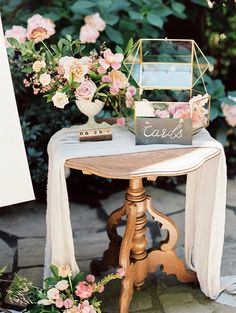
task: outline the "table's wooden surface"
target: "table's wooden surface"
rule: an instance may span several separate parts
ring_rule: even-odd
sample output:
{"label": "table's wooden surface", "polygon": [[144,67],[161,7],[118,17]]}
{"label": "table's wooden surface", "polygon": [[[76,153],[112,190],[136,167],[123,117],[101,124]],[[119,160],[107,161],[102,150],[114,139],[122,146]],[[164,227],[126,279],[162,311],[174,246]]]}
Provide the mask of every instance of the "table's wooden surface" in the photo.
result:
{"label": "table's wooden surface", "polygon": [[145,177],[154,175],[159,176],[183,175],[196,169],[202,165],[206,161],[218,155],[220,151],[214,148],[201,148],[192,147],[188,148],[184,148],[150,151],[128,154],[105,156],[84,157],[80,158],[73,158],[66,161],[65,166],[71,168],[81,170],[85,173],[90,174],[94,174],[103,177],[109,178],[128,179],[134,177]]}

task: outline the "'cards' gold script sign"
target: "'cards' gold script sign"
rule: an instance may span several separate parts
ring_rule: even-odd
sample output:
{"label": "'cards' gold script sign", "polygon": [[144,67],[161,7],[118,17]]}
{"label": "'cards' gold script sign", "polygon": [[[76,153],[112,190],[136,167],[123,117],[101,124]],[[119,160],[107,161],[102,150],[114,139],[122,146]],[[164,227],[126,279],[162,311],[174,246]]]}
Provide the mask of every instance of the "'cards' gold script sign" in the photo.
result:
{"label": "'cards' gold script sign", "polygon": [[136,117],[136,145],[149,144],[173,144],[192,145],[192,120],[189,118],[184,119],[168,118],[144,117]]}

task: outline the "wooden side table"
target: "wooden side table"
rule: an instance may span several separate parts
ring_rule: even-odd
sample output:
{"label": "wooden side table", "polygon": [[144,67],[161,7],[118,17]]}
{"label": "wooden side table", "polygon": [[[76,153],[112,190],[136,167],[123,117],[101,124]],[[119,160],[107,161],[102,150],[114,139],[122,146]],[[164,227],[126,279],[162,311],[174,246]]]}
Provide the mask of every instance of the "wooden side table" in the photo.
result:
{"label": "wooden side table", "polygon": [[[122,281],[122,286],[120,296],[120,313],[128,313],[130,301],[131,301],[134,287],[138,289],[142,286],[149,272],[154,272],[157,266],[161,265],[164,272],[168,274],[175,274],[181,282],[197,282],[196,274],[185,267],[184,261],[176,255],[175,248],[178,237],[178,231],[177,226],[172,219],[152,207],[150,196],[146,195],[143,186],[142,179],[156,180],[158,176],[170,176],[183,175],[195,170],[208,160],[217,156],[221,152],[214,148],[182,148],[176,149],[160,150],[111,156],[89,157],[68,159],[64,165],[70,168],[81,170],[84,174],[94,174],[105,178],[122,179],[129,179],[129,184],[124,205],[113,212],[109,217],[107,223],[107,232],[110,242],[108,250],[104,253],[102,261],[93,263],[91,268],[95,271],[101,271],[110,266],[114,266],[121,265],[125,270],[125,276]],[[165,240],[160,243],[160,247],[147,251],[146,226],[146,210],[162,228],[167,230],[167,236]],[[117,227],[123,215],[127,217],[126,227],[123,238],[117,234]],[[198,158],[199,149],[204,149],[205,154],[200,153]]]}

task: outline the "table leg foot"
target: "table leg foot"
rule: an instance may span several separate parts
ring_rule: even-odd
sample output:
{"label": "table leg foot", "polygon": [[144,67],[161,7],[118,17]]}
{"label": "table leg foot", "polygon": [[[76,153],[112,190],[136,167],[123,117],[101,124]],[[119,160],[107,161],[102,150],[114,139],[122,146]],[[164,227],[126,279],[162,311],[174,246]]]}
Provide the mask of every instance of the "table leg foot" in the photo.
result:
{"label": "table leg foot", "polygon": [[155,272],[158,265],[161,265],[162,271],[166,273],[167,274],[172,274],[176,275],[177,279],[182,282],[186,282],[184,283],[190,282],[197,283],[197,277],[195,272],[188,270],[185,266],[184,261],[177,256],[175,251],[173,250],[167,251],[155,250],[151,250],[148,255],[149,272]]}

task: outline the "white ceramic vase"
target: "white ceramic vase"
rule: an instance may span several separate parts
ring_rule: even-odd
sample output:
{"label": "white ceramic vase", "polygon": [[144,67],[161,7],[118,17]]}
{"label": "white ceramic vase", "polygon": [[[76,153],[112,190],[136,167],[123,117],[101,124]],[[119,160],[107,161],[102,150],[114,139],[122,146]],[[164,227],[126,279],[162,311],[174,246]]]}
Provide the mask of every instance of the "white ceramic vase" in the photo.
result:
{"label": "white ceramic vase", "polygon": [[103,109],[104,103],[104,102],[97,99],[94,102],[90,101],[81,101],[77,100],[75,101],[77,106],[80,111],[88,117],[88,121],[82,126],[84,126],[89,129],[90,128],[94,128],[99,125],[95,120],[94,117]]}

